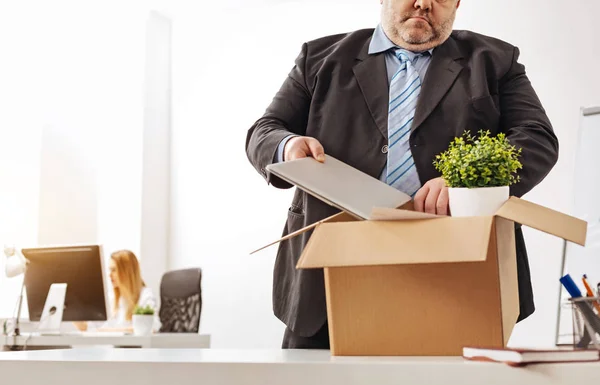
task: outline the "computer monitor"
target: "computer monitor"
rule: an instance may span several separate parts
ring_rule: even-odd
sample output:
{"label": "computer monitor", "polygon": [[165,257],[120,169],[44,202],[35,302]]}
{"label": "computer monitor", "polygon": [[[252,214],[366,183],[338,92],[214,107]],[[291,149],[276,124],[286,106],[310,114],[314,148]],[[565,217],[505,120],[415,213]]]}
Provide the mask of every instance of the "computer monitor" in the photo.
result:
{"label": "computer monitor", "polygon": [[84,246],[46,247],[22,249],[22,253],[29,262],[25,273],[25,283],[30,321],[40,321],[51,284],[67,284],[62,321],[104,321],[108,319],[108,307],[105,274],[102,247],[98,245]]}

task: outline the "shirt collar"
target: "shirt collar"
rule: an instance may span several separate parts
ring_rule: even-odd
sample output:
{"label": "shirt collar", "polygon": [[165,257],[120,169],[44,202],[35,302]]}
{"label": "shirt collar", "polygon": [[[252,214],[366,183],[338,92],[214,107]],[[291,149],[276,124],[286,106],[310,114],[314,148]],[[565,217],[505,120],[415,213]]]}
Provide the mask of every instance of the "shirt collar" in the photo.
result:
{"label": "shirt collar", "polygon": [[[388,38],[380,24],[378,24],[374,31],[368,50],[368,54],[377,54],[392,49],[401,48],[396,45]],[[431,55],[434,49],[431,49],[427,51]]]}

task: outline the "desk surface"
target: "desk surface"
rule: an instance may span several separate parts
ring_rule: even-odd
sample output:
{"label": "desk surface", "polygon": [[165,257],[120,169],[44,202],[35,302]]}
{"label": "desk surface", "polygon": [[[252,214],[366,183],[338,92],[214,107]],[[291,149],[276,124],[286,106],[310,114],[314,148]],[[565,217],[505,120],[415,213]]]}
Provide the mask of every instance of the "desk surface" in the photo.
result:
{"label": "desk surface", "polygon": [[25,334],[16,338],[7,336],[0,340],[6,346],[14,345],[21,346],[37,347],[52,346],[84,346],[103,345],[125,347],[158,348],[209,348],[211,342],[210,335],[191,333],[156,333],[149,336],[143,336],[127,335],[118,333],[102,332],[96,332],[92,333],[85,332],[81,333],[69,333],[58,335]]}
{"label": "desk surface", "polygon": [[280,384],[301,385],[323,383],[330,385],[381,384],[506,384],[515,383],[532,385],[571,384],[587,384],[600,378],[600,363],[579,363],[534,365],[522,368],[514,368],[503,364],[466,361],[459,357],[331,357],[329,351],[291,350],[139,349],[123,349],[96,348],[92,349],[81,349],[0,353],[0,371],[5,379],[15,380],[24,385],[44,383],[103,385],[108,383],[179,384],[270,384]]}

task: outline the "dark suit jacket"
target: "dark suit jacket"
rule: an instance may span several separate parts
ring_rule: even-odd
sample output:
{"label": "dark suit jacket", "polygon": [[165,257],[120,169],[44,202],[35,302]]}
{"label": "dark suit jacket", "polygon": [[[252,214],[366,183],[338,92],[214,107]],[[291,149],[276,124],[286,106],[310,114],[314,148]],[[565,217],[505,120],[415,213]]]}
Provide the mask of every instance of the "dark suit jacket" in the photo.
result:
{"label": "dark suit jacket", "polygon": [[[418,173],[422,183],[439,176],[432,163],[435,156],[446,149],[451,141],[468,129],[474,134],[481,129],[489,129],[492,135],[503,131],[512,143],[522,150],[520,177],[521,181],[510,189],[512,195],[520,197],[542,181],[558,159],[558,142],[547,116],[526,75],[524,66],[518,63],[519,49],[505,42],[468,31],[454,31],[449,39],[435,49],[421,91],[410,136],[410,144]],[[264,171],[266,166],[273,162],[278,145],[290,132],[317,138],[324,147],[325,152],[378,179],[386,163],[387,126],[388,86],[384,54],[371,55],[367,54],[373,28],[351,33],[325,37],[304,44],[292,70],[264,114],[247,132],[246,150],[250,162],[267,181],[278,188],[288,188],[293,186]],[[274,270],[273,298],[274,314],[293,331],[302,336],[312,336],[326,322],[326,305],[322,269],[296,270],[295,265],[311,232],[280,243]],[[296,189],[283,233],[287,234],[338,212],[338,210]],[[522,231],[517,224],[516,237],[521,320],[533,313],[534,307],[528,262]]]}

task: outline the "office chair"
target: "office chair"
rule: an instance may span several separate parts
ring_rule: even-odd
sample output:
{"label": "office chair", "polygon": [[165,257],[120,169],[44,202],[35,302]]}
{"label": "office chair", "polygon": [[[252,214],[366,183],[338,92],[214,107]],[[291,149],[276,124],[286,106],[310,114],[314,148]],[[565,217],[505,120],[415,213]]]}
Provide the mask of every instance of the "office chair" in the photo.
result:
{"label": "office chair", "polygon": [[161,280],[160,291],[161,302],[159,314],[161,325],[159,331],[163,333],[198,333],[202,304],[201,280],[202,272],[200,268],[188,268],[190,269],[173,270],[164,274]]}

